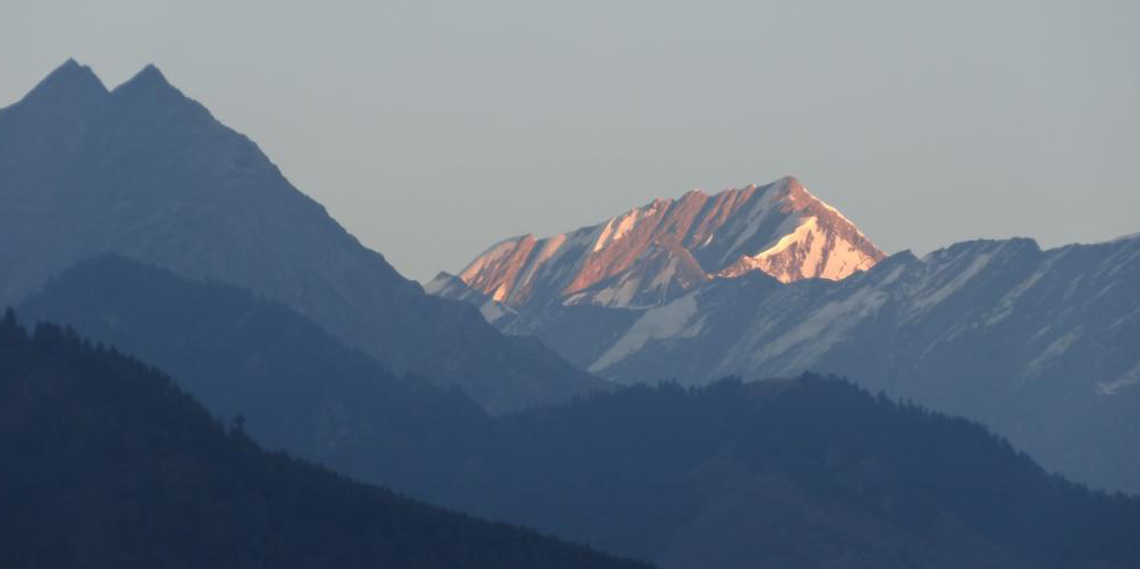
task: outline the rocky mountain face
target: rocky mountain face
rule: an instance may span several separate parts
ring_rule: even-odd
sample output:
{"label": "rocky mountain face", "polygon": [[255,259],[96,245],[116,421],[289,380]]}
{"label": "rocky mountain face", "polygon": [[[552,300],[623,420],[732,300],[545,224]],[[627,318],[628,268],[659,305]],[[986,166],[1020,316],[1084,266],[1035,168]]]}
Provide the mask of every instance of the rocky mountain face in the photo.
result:
{"label": "rocky mountain face", "polygon": [[165,267],[184,275],[236,284],[293,307],[345,341],[372,354],[398,372],[419,374],[443,385],[461,387],[490,410],[499,411],[557,401],[606,386],[601,381],[571,365],[533,339],[503,337],[468,306],[425,294],[418,284],[401,276],[380,254],[366,248],[326,213],[323,207],[293,187],[251,140],[219,123],[203,106],[181,94],[152,65],[109,92],[90,69],[70,60],[48,76],[21,101],[0,111],[0,204],[0,305],[17,303],[65,268],[99,253],[117,253]]}
{"label": "rocky mountain face", "polygon": [[717,278],[733,278],[756,270],[788,283],[810,278],[839,280],[871,267],[885,255],[839,212],[814,196],[796,179],[788,177],[767,185],[728,190],[711,196],[695,189],[678,199],[660,199],[596,225],[540,239],[527,235],[495,244],[456,276],[441,274],[427,288],[438,295],[480,302],[490,314],[554,305],[590,305],[619,308],[643,308],[669,301],[698,285]]}
{"label": "rocky mountain face", "polygon": [[574,362],[612,380],[628,383],[673,379],[688,384],[703,384],[731,374],[750,380],[795,375],[806,370],[839,373],[865,386],[945,412],[979,420],[1050,469],[1099,487],[1140,492],[1140,459],[1132,451],[1140,441],[1140,237],[1092,245],[1075,245],[1043,251],[1030,239],[963,242],[918,258],[908,252],[893,255],[869,270],[840,281],[810,279],[785,284],[756,270],[741,278],[712,280],[665,304],[641,310],[567,306],[532,312],[519,311],[497,321],[504,329],[538,336]]}

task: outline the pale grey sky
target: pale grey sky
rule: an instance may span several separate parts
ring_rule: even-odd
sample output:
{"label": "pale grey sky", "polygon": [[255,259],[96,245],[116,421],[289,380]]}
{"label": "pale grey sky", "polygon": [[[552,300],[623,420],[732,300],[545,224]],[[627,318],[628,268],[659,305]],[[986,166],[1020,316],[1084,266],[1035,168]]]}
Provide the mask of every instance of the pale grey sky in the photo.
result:
{"label": "pale grey sky", "polygon": [[211,109],[219,119],[253,138],[298,188],[325,204],[340,222],[409,277],[427,279],[440,269],[455,270],[493,241],[514,234],[560,232],[597,221],[658,197],[672,197],[696,187],[711,191],[795,174],[820,198],[839,208],[889,253],[908,248],[921,252],[973,237],[1033,236],[1046,245],[1103,240],[1140,230],[1140,1],[1115,1],[725,1],[297,2],[0,0],[0,106],[8,106],[68,56],[90,66],[112,87],[152,61],[176,86]]}

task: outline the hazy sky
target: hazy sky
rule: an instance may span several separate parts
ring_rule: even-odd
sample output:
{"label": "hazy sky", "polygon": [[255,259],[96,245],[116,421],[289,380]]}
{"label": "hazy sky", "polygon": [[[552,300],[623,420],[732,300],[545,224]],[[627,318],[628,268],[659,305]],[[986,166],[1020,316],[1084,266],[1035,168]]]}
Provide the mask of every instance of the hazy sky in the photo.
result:
{"label": "hazy sky", "polygon": [[210,108],[219,119],[254,139],[296,186],[327,206],[334,217],[408,276],[425,279],[442,269],[453,271],[498,238],[529,232],[546,234],[588,225],[657,197],[672,197],[696,187],[711,191],[795,174],[818,196],[840,209],[889,253],[908,248],[920,253],[970,237],[1033,236],[1046,245],[1104,240],[1140,229],[1140,1],[920,1],[558,2],[296,2],[0,0],[0,107],[15,101],[68,56],[90,66],[112,87],[151,61],[177,86]]}

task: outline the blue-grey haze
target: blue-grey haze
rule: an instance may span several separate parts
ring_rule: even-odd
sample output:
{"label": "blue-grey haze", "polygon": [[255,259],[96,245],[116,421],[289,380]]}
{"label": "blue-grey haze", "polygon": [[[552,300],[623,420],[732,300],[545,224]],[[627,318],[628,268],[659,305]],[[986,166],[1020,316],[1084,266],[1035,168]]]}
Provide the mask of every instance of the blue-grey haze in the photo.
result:
{"label": "blue-grey haze", "polygon": [[660,196],[674,196],[694,187],[713,190],[795,174],[819,196],[842,210],[888,253],[907,248],[920,252],[972,237],[1033,236],[1047,246],[1076,241],[1097,241],[1140,230],[1140,67],[1134,63],[1140,51],[1140,2],[973,0],[949,3],[889,1],[530,2],[294,2],[1,0],[0,10],[0,106],[12,103],[69,56],[91,66],[112,87],[152,61],[172,82],[209,107],[219,119],[254,138],[297,186],[326,205],[347,228],[413,278],[425,279],[441,269],[454,270],[497,238],[526,232],[549,233],[585,225]]}

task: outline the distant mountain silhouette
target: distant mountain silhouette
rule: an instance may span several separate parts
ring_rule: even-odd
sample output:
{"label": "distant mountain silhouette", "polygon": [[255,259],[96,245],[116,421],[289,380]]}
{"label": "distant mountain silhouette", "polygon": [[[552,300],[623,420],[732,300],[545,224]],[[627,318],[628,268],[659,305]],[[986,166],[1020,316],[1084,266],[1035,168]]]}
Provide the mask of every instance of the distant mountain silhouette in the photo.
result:
{"label": "distant mountain silhouette", "polygon": [[528,531],[439,510],[383,490],[353,482],[314,465],[260,450],[235,423],[228,431],[158,371],[136,361],[79,339],[74,333],[51,325],[39,326],[30,338],[8,311],[0,323],[0,567],[108,567],[123,568],[186,567],[372,568],[376,567],[619,568],[644,567],[550,539]]}
{"label": "distant mountain silhouette", "polygon": [[468,306],[424,294],[418,284],[402,277],[377,253],[365,248],[330,217],[323,207],[294,188],[251,140],[217,122],[205,108],[170,85],[158,69],[150,65],[110,92],[89,69],[70,60],[48,76],[22,100],[0,112],[0,233],[0,305],[17,303],[55,274],[83,259],[101,253],[117,253],[167,267],[182,274],[236,284],[292,306],[350,344],[372,354],[400,373],[414,372],[446,386],[459,386],[493,412],[558,401],[606,387],[605,383],[570,365],[536,340],[502,336]]}
{"label": "distant mountain silhouette", "polygon": [[689,390],[669,384],[636,387],[562,407],[529,412],[496,420],[488,448],[469,461],[454,499],[443,502],[492,517],[511,520],[614,551],[655,560],[665,568],[889,568],[1140,567],[1140,544],[1133,535],[1140,523],[1140,498],[1097,494],[1053,476],[977,424],[874,397],[847,383],[808,375],[793,381],[723,382]]}
{"label": "distant mountain silhouette", "polygon": [[223,418],[246,417],[246,430],[258,441],[322,461],[342,472],[462,511],[529,526],[616,553],[657,562],[666,568],[825,567],[1133,567],[1140,556],[1130,533],[1140,522],[1140,504],[1136,499],[1095,494],[1054,477],[975,424],[875,398],[845,383],[814,377],[743,384],[729,381],[690,391],[671,385],[629,388],[575,404],[491,418],[454,393],[395,378],[368,356],[349,349],[288,308],[226,285],[197,282],[120,257],[100,257],[64,273],[26,303],[26,318],[45,318],[75,325],[79,331],[171,370],[173,377]]}

